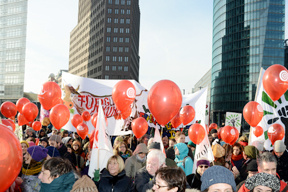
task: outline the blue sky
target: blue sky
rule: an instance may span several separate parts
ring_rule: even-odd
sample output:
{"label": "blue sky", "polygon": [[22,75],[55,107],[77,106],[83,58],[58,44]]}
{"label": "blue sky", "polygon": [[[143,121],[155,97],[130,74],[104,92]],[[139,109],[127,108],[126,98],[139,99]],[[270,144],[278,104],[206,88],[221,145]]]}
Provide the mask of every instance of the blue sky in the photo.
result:
{"label": "blue sky", "polygon": [[[186,88],[186,93],[191,91],[197,81],[211,68],[212,62],[212,46],[213,0],[140,0],[140,6],[141,17],[140,26],[140,67],[139,82],[149,90],[157,81],[164,79],[169,79],[175,82],[181,90]],[[50,73],[56,73],[61,69],[68,69],[69,57],[69,45],[70,33],[77,24],[78,14],[78,0],[28,0],[28,8],[26,54],[25,79],[24,91],[38,93],[43,83],[47,80]]]}

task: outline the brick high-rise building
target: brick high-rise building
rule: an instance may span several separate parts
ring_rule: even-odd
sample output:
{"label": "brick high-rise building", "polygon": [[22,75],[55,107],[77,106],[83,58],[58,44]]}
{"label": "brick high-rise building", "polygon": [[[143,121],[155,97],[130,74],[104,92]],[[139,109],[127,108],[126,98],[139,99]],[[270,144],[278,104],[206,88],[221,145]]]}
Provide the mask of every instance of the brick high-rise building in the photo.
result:
{"label": "brick high-rise building", "polygon": [[139,0],[79,0],[78,23],[76,27],[72,31],[70,35],[69,71],[69,73],[85,77],[100,79],[133,79],[139,81],[139,39],[140,17]]}

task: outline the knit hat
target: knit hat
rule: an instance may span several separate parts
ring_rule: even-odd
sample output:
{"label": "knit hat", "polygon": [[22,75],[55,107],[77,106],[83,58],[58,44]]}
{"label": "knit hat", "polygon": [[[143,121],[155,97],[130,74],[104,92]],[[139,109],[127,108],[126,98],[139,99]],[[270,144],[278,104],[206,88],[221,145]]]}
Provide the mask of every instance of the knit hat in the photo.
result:
{"label": "knit hat", "polygon": [[275,176],[271,174],[263,173],[259,173],[253,176],[248,178],[245,183],[245,186],[248,190],[252,191],[255,187],[260,186],[264,186],[268,187],[272,189],[272,191],[279,192],[280,190],[280,183],[279,179]]}
{"label": "knit hat", "polygon": [[206,166],[210,167],[210,163],[209,160],[203,157],[198,160],[197,161],[197,167],[200,165],[208,165]]}
{"label": "knit hat", "polygon": [[82,177],[75,182],[71,191],[70,192],[98,192],[98,190],[95,184],[88,176],[84,175]]}
{"label": "knit hat", "polygon": [[39,141],[42,142],[43,141],[47,143],[48,144],[49,144],[48,139],[46,137],[42,137],[42,139],[41,137]]}
{"label": "knit hat", "polygon": [[48,150],[47,154],[51,157],[60,157],[60,153],[59,152],[56,148],[52,146],[48,146],[46,149]]}
{"label": "knit hat", "polygon": [[23,143],[27,145],[27,149],[29,146],[29,145],[27,141],[23,140],[19,143],[22,144]]}
{"label": "knit hat", "polygon": [[54,141],[58,143],[61,143],[61,137],[58,135],[51,135],[51,138],[50,136],[49,141]]}
{"label": "knit hat", "polygon": [[28,131],[31,131],[33,134],[33,129],[29,127],[26,129],[26,135]]}
{"label": "knit hat", "polygon": [[258,149],[254,146],[251,146],[249,145],[244,148],[244,152],[247,156],[249,158],[256,159],[259,154],[259,153]]}
{"label": "knit hat", "polygon": [[188,145],[194,147],[195,149],[196,145],[197,144],[194,144],[191,140],[190,142],[189,140]]}
{"label": "knit hat", "polygon": [[264,151],[264,141],[255,141],[251,144],[254,146],[260,151]]}
{"label": "knit hat", "polygon": [[160,144],[159,142],[153,142],[149,145],[148,150],[152,149],[156,149],[160,150],[161,149]]}
{"label": "knit hat", "polygon": [[219,132],[215,129],[212,129],[210,132],[210,134],[218,133]]}
{"label": "knit hat", "polygon": [[66,145],[71,139],[72,141],[72,138],[70,137],[66,137],[62,138],[62,143]]}
{"label": "knit hat", "polygon": [[202,183],[201,186],[201,191],[203,191],[211,186],[211,185],[221,183],[225,183],[231,185],[233,191],[236,191],[236,184],[235,182],[233,173],[226,168],[222,166],[218,166],[216,165],[207,169],[203,174],[201,178]]}
{"label": "knit hat", "polygon": [[123,141],[123,137],[121,136],[117,136],[114,141],[114,142],[117,141],[122,142]]}
{"label": "knit hat", "polygon": [[282,140],[279,140],[275,141],[273,148],[274,150],[274,152],[281,153],[285,151],[286,150],[286,146]]}
{"label": "knit hat", "polygon": [[247,173],[249,171],[258,171],[258,167],[257,162],[255,159],[252,159],[247,165],[246,169]]}
{"label": "knit hat", "polygon": [[49,151],[45,148],[43,148],[39,146],[31,146],[33,147],[29,147],[27,150],[28,152],[35,161],[39,162],[45,158],[47,157],[47,152]]}
{"label": "knit hat", "polygon": [[224,155],[225,157],[225,150],[222,146],[217,143],[214,145],[212,145],[212,149],[214,157],[219,158],[223,157]]}
{"label": "knit hat", "polygon": [[134,149],[133,155],[135,155],[141,153],[148,153],[148,151],[147,146],[143,143],[139,143],[141,144],[138,144],[135,150]]}
{"label": "knit hat", "polygon": [[29,145],[29,147],[35,146],[35,143],[33,141],[29,141],[27,142]]}

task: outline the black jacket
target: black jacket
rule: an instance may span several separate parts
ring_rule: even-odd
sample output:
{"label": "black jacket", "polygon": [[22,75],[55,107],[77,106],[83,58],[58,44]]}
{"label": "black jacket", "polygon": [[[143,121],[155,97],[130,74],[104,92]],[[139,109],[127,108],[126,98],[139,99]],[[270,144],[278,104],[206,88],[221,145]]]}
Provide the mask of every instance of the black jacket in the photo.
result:
{"label": "black jacket", "polygon": [[257,161],[254,159],[250,159],[246,161],[243,161],[243,164],[240,170],[239,169],[240,175],[235,179],[236,185],[237,185],[243,181],[247,179],[248,173],[248,171],[246,170],[249,163],[251,163],[251,161]]}
{"label": "black jacket", "polygon": [[141,168],[141,169],[137,171],[135,178],[135,186],[136,192],[145,192],[149,189],[152,189],[153,185],[152,180],[153,180],[153,176],[150,175],[146,169],[146,167],[145,167]]}
{"label": "black jacket", "polygon": [[286,183],[288,180],[288,152],[285,150],[283,154],[280,158],[274,154],[274,155],[277,160],[277,172],[281,180],[284,180]]}
{"label": "black jacket", "polygon": [[199,173],[196,172],[195,174],[191,174],[187,176],[187,181],[190,186],[192,189],[196,189],[201,190],[201,183],[202,185],[201,179],[201,175],[200,177]]}
{"label": "black jacket", "polygon": [[124,170],[117,175],[115,176],[110,175],[109,171],[105,168],[101,171],[99,182],[95,182],[95,183],[97,186],[99,192],[133,192],[133,188],[134,188],[132,180],[128,177],[127,178],[125,170]]}

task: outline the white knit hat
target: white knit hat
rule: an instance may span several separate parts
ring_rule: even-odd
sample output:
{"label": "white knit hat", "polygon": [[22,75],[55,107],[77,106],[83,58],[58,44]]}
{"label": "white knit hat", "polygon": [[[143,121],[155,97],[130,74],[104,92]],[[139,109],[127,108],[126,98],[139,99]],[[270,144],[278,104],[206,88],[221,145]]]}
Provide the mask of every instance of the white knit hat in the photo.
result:
{"label": "white knit hat", "polygon": [[274,150],[274,152],[281,153],[285,151],[286,150],[286,146],[282,140],[279,140],[275,141],[273,148]]}

